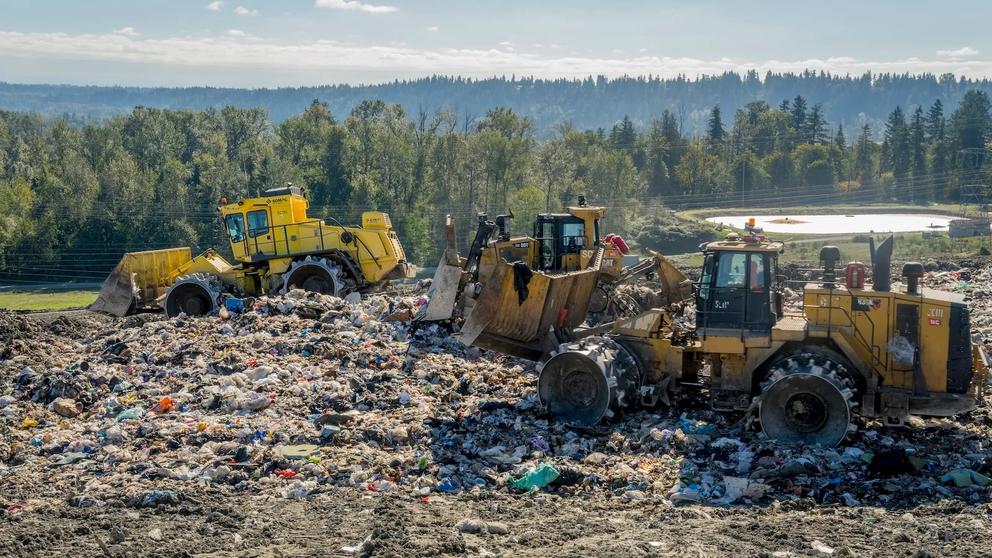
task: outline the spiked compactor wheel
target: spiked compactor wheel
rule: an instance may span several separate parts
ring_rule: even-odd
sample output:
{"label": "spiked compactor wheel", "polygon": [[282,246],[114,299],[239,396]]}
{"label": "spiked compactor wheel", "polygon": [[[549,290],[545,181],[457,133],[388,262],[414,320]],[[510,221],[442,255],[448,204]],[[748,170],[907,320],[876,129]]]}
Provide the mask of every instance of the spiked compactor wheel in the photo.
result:
{"label": "spiked compactor wheel", "polygon": [[592,338],[582,342],[562,345],[540,366],[539,397],[553,415],[567,422],[582,424],[592,424],[636,403],[640,374],[636,361],[621,345],[607,338]]}
{"label": "spiked compactor wheel", "polygon": [[189,276],[183,277],[176,281],[169,289],[166,295],[164,307],[168,316],[173,317],[183,314],[190,316],[200,316],[209,314],[217,308],[222,289],[214,278],[204,274],[196,274]]}
{"label": "spiked compactor wheel", "polygon": [[282,293],[286,293],[293,288],[299,288],[307,291],[336,296],[344,294],[345,285],[340,268],[326,258],[308,258],[293,262],[288,272],[284,274]]}
{"label": "spiked compactor wheel", "polygon": [[781,360],[772,365],[768,379],[764,384],[760,397],[759,416],[763,432],[770,438],[783,443],[799,443],[824,447],[834,447],[842,441],[851,427],[851,417],[854,404],[854,385],[848,377],[845,366],[817,353],[805,353]]}

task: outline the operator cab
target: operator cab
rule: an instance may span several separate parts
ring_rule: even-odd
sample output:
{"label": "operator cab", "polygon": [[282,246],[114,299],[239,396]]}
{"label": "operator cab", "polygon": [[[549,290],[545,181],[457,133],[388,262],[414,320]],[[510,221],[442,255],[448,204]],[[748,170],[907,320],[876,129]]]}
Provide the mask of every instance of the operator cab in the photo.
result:
{"label": "operator cab", "polygon": [[[302,189],[289,183],[287,186],[265,190],[259,197],[247,198],[230,204],[226,196],[221,197],[218,207],[230,245],[232,255],[239,261],[254,261],[289,254],[292,250],[287,244],[287,239],[291,242],[298,237],[305,236],[313,238],[319,234],[315,220],[310,220],[307,216],[308,202]],[[304,230],[287,231],[287,227],[307,228]]]}
{"label": "operator cab", "polygon": [[567,207],[568,213],[562,214],[540,214],[535,221],[533,235],[538,244],[538,269],[547,272],[566,272],[580,270],[584,260],[582,256],[583,250],[590,251],[599,245],[600,220],[605,216],[605,208],[588,206],[584,196],[579,195],[577,207]]}
{"label": "operator cab", "polygon": [[752,219],[746,226],[745,236],[732,233],[724,240],[705,244],[703,250],[705,258],[697,296],[696,328],[705,330],[716,329],[730,329],[767,334],[782,315],[781,295],[775,277],[777,273],[777,256],[783,249],[782,243],[766,241],[761,229],[755,228]]}

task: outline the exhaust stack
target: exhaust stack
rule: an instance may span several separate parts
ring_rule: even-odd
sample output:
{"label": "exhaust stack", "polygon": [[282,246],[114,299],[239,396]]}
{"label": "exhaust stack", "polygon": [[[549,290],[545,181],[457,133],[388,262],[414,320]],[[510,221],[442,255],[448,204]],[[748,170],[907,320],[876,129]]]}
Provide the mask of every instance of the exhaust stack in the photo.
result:
{"label": "exhaust stack", "polygon": [[915,262],[907,262],[902,269],[902,274],[907,280],[907,294],[919,294],[919,280],[925,275],[925,268],[921,263]]}
{"label": "exhaust stack", "polygon": [[880,242],[876,247],[873,236],[869,240],[873,270],[873,290],[881,292],[887,292],[891,290],[891,260],[893,249],[893,235]]}
{"label": "exhaust stack", "polygon": [[822,247],[819,254],[819,258],[823,265],[823,287],[828,288],[834,288],[836,277],[836,266],[840,259],[840,252],[838,247],[829,245]]}

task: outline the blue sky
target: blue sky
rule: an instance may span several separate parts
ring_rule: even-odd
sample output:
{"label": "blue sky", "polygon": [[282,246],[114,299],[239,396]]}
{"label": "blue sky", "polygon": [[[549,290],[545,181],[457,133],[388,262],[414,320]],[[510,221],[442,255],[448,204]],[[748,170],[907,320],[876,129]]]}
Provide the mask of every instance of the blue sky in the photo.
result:
{"label": "blue sky", "polygon": [[957,73],[976,77],[992,75],[992,47],[987,30],[992,17],[992,3],[953,1],[928,3],[905,0],[807,2],[702,0],[679,2],[636,0],[589,1],[317,0],[87,0],[0,0],[0,80],[12,82],[147,85],[283,86],[378,82],[436,74],[458,74],[477,77],[517,74],[543,77],[639,74],[699,76],[728,70],[797,71],[807,68],[857,74],[866,71]]}

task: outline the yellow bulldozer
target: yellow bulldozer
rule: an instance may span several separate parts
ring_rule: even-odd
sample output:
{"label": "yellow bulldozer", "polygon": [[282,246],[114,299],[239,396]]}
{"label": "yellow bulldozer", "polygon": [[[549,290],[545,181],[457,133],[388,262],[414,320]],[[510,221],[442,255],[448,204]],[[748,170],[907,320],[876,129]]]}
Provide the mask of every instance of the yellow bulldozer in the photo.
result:
{"label": "yellow bulldozer", "polygon": [[385,212],[364,212],[361,227],[347,227],[332,219],[328,222],[308,216],[309,203],[301,188],[291,185],[265,191],[262,196],[231,203],[222,197],[218,210],[236,263],[231,263],[215,250],[209,249],[193,258],[189,247],[127,253],[104,282],[91,310],[122,316],[147,308],[161,308],[171,317],[182,313],[192,316],[206,315],[218,309],[225,294],[237,297],[282,293],[294,288],[341,296],[352,291],[363,291],[387,281],[413,277],[415,270],[406,260],[405,253]]}
{"label": "yellow bulldozer", "polygon": [[950,416],[973,409],[989,367],[984,352],[971,341],[968,308],[962,295],[920,287],[924,267],[913,262],[904,266],[905,286],[893,290],[890,275],[892,236],[872,249],[874,284],[865,284],[866,266],[855,261],[845,266],[842,280],[838,275],[839,249],[827,246],[821,251],[822,279],[806,283],[792,310],[786,309],[787,284],[777,265],[784,244],[769,240],[750,222],[743,234],[731,233],[725,240],[703,244],[704,263],[699,281],[691,282],[663,257],[655,254],[651,261],[662,289],[661,306],[592,327],[582,323],[608,249],[598,238],[588,238],[585,246],[596,248],[577,270],[540,272],[515,253],[493,249],[507,241],[495,241],[482,248],[489,262],[470,274],[470,259],[449,257],[435,275],[450,278],[432,286],[440,300],[454,299],[453,307],[465,318],[460,341],[539,362],[538,396],[553,415],[567,422],[590,424],[642,406],[666,404],[683,389],[706,389],[713,410],[754,412],[766,436],[782,442],[833,447],[853,428],[852,413],[878,418],[890,425],[902,425],[910,415]]}
{"label": "yellow bulldozer", "polygon": [[[448,245],[435,272],[425,312],[418,318],[428,321],[444,320],[457,316],[465,318],[460,337],[465,343],[535,359],[558,344],[546,334],[550,329],[561,332],[578,327],[586,321],[589,314],[632,312],[632,302],[616,294],[614,287],[651,270],[647,267],[625,268],[623,264],[626,243],[612,235],[601,238],[601,226],[606,208],[588,205],[583,195],[579,196],[577,205],[568,207],[565,213],[539,214],[533,224],[533,236],[511,235],[512,212],[490,220],[487,214],[480,214],[476,233],[466,256],[459,256],[452,220],[448,218]],[[516,311],[505,313],[499,310],[513,305]]]}

